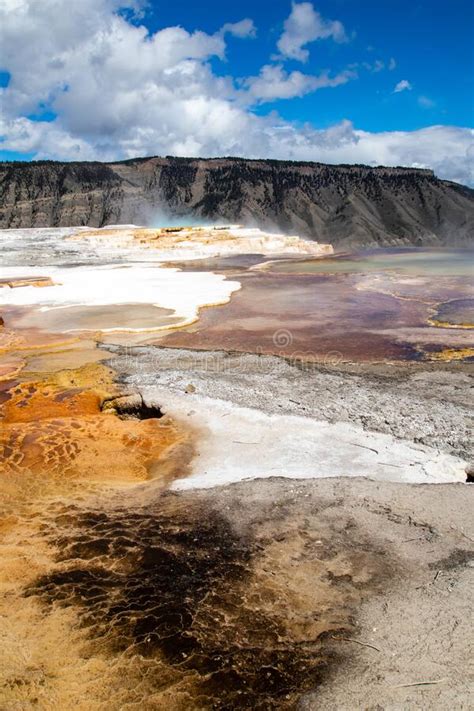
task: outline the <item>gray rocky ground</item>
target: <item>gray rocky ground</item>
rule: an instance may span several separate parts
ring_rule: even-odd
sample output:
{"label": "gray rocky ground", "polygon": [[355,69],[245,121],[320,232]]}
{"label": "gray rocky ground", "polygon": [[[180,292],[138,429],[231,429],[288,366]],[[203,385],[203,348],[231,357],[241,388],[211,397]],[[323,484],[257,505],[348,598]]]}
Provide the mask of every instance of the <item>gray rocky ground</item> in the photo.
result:
{"label": "gray rocky ground", "polygon": [[183,393],[190,383],[198,394],[227,401],[273,414],[296,414],[319,420],[352,422],[372,431],[388,433],[398,438],[408,439],[470,460],[474,458],[474,444],[472,434],[474,394],[474,364],[454,364],[438,365],[413,363],[368,365],[292,363],[277,357],[219,351],[203,352],[168,348],[144,347],[130,348],[114,347],[120,358],[113,366],[118,365],[126,382],[140,388],[157,385]]}
{"label": "gray rocky ground", "polygon": [[[267,569],[271,555],[274,584],[282,587],[281,597],[287,605],[284,617],[290,630],[313,629],[316,619],[328,632],[312,650],[320,653],[323,661],[321,681],[314,690],[303,694],[293,707],[306,711],[363,709],[371,711],[413,709],[470,709],[474,682],[472,663],[473,640],[471,627],[474,581],[474,533],[471,514],[472,494],[462,485],[412,486],[356,480],[319,480],[293,482],[277,479],[246,482],[199,494],[225,514],[237,529],[266,534],[265,553],[255,567]],[[340,622],[347,630],[330,632]]]}
{"label": "gray rocky ground", "polygon": [[[198,504],[209,512],[219,511],[237,536],[257,547],[243,591],[233,583],[237,607],[225,624],[222,634],[251,640],[257,632],[259,615],[268,616],[265,625],[277,624],[284,654],[268,637],[264,643],[266,652],[250,664],[269,664],[268,683],[261,688],[243,664],[239,686],[249,696],[235,696],[225,679],[218,704],[228,699],[228,708],[297,708],[304,711],[369,709],[373,711],[471,709],[473,637],[470,623],[473,600],[474,535],[471,512],[474,489],[468,484],[413,485],[344,478],[293,481],[281,478],[249,480],[226,486],[170,494],[181,508]],[[158,383],[166,392],[186,392],[192,405],[196,393],[275,414],[291,413],[321,420],[346,421],[471,458],[472,366],[415,364],[363,366],[335,364],[297,366],[278,358],[217,352],[207,353],[157,348],[119,349],[120,357],[111,363],[119,367],[126,384],[146,389]],[[272,673],[282,672],[282,666],[289,668],[272,689]],[[215,608],[216,620],[223,613]]]}

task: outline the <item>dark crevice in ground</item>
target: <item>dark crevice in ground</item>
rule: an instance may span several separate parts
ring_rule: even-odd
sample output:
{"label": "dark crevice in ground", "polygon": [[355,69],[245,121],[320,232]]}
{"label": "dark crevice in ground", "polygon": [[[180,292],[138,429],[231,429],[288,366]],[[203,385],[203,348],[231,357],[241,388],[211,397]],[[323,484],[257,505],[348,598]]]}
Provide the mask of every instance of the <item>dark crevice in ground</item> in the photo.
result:
{"label": "dark crevice in ground", "polygon": [[105,400],[102,406],[102,411],[113,411],[122,419],[137,419],[141,420],[152,419],[159,419],[165,415],[159,406],[147,404],[140,393],[136,392],[135,394],[122,396]]}

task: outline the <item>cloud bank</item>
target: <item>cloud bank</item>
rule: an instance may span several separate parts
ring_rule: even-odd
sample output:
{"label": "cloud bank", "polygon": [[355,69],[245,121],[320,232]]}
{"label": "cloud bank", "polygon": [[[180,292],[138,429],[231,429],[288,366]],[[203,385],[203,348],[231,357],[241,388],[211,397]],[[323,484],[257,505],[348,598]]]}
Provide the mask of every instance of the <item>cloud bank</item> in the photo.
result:
{"label": "cloud bank", "polygon": [[285,68],[286,61],[306,61],[309,43],[317,41],[346,42],[348,34],[340,21],[323,19],[308,2],[294,3],[277,42],[278,57],[262,67],[257,76],[238,78],[215,73],[211,62],[225,61],[228,38],[244,43],[253,41],[257,31],[250,17],[224,25],[213,34],[171,26],[150,34],[140,20],[140,3],[122,0],[85,0],[69,3],[56,0],[0,0],[0,68],[10,73],[10,81],[0,97],[4,113],[0,121],[1,149],[35,154],[35,157],[71,160],[113,160],[145,155],[217,156],[226,155],[320,161],[432,167],[441,177],[474,184],[472,153],[473,131],[462,128],[434,126],[417,131],[371,133],[355,128],[348,119],[323,131],[283,120],[275,111],[255,114],[254,107],[267,102],[298,97],[358,79],[354,66],[335,74],[326,71],[315,75]]}

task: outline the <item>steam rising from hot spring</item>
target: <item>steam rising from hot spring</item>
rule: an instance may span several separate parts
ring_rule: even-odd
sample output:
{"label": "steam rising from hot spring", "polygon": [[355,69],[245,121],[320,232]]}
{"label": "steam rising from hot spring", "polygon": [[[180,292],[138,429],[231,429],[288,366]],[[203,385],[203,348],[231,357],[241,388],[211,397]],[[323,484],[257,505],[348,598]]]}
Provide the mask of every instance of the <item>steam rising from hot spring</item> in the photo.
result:
{"label": "steam rising from hot spring", "polygon": [[230,223],[221,219],[211,220],[198,215],[193,212],[181,213],[176,213],[163,207],[154,209],[150,216],[147,216],[144,222],[148,227],[159,229],[189,227],[209,228],[226,226]]}

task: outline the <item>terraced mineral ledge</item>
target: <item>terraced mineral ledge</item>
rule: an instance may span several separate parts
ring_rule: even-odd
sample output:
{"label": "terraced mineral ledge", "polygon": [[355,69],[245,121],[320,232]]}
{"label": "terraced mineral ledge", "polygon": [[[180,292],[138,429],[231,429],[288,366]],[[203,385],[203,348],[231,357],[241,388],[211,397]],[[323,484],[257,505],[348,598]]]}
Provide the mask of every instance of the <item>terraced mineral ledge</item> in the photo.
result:
{"label": "terraced mineral ledge", "polygon": [[5,230],[0,235],[6,265],[0,275],[0,439],[1,461],[0,706],[4,708],[79,709],[293,709],[376,708],[382,697],[387,708],[468,708],[467,674],[473,567],[472,488],[465,483],[473,455],[469,426],[472,343],[472,253],[446,252],[441,258],[401,253],[373,256],[331,256],[332,247],[236,227],[159,230],[129,227],[104,229]]}

